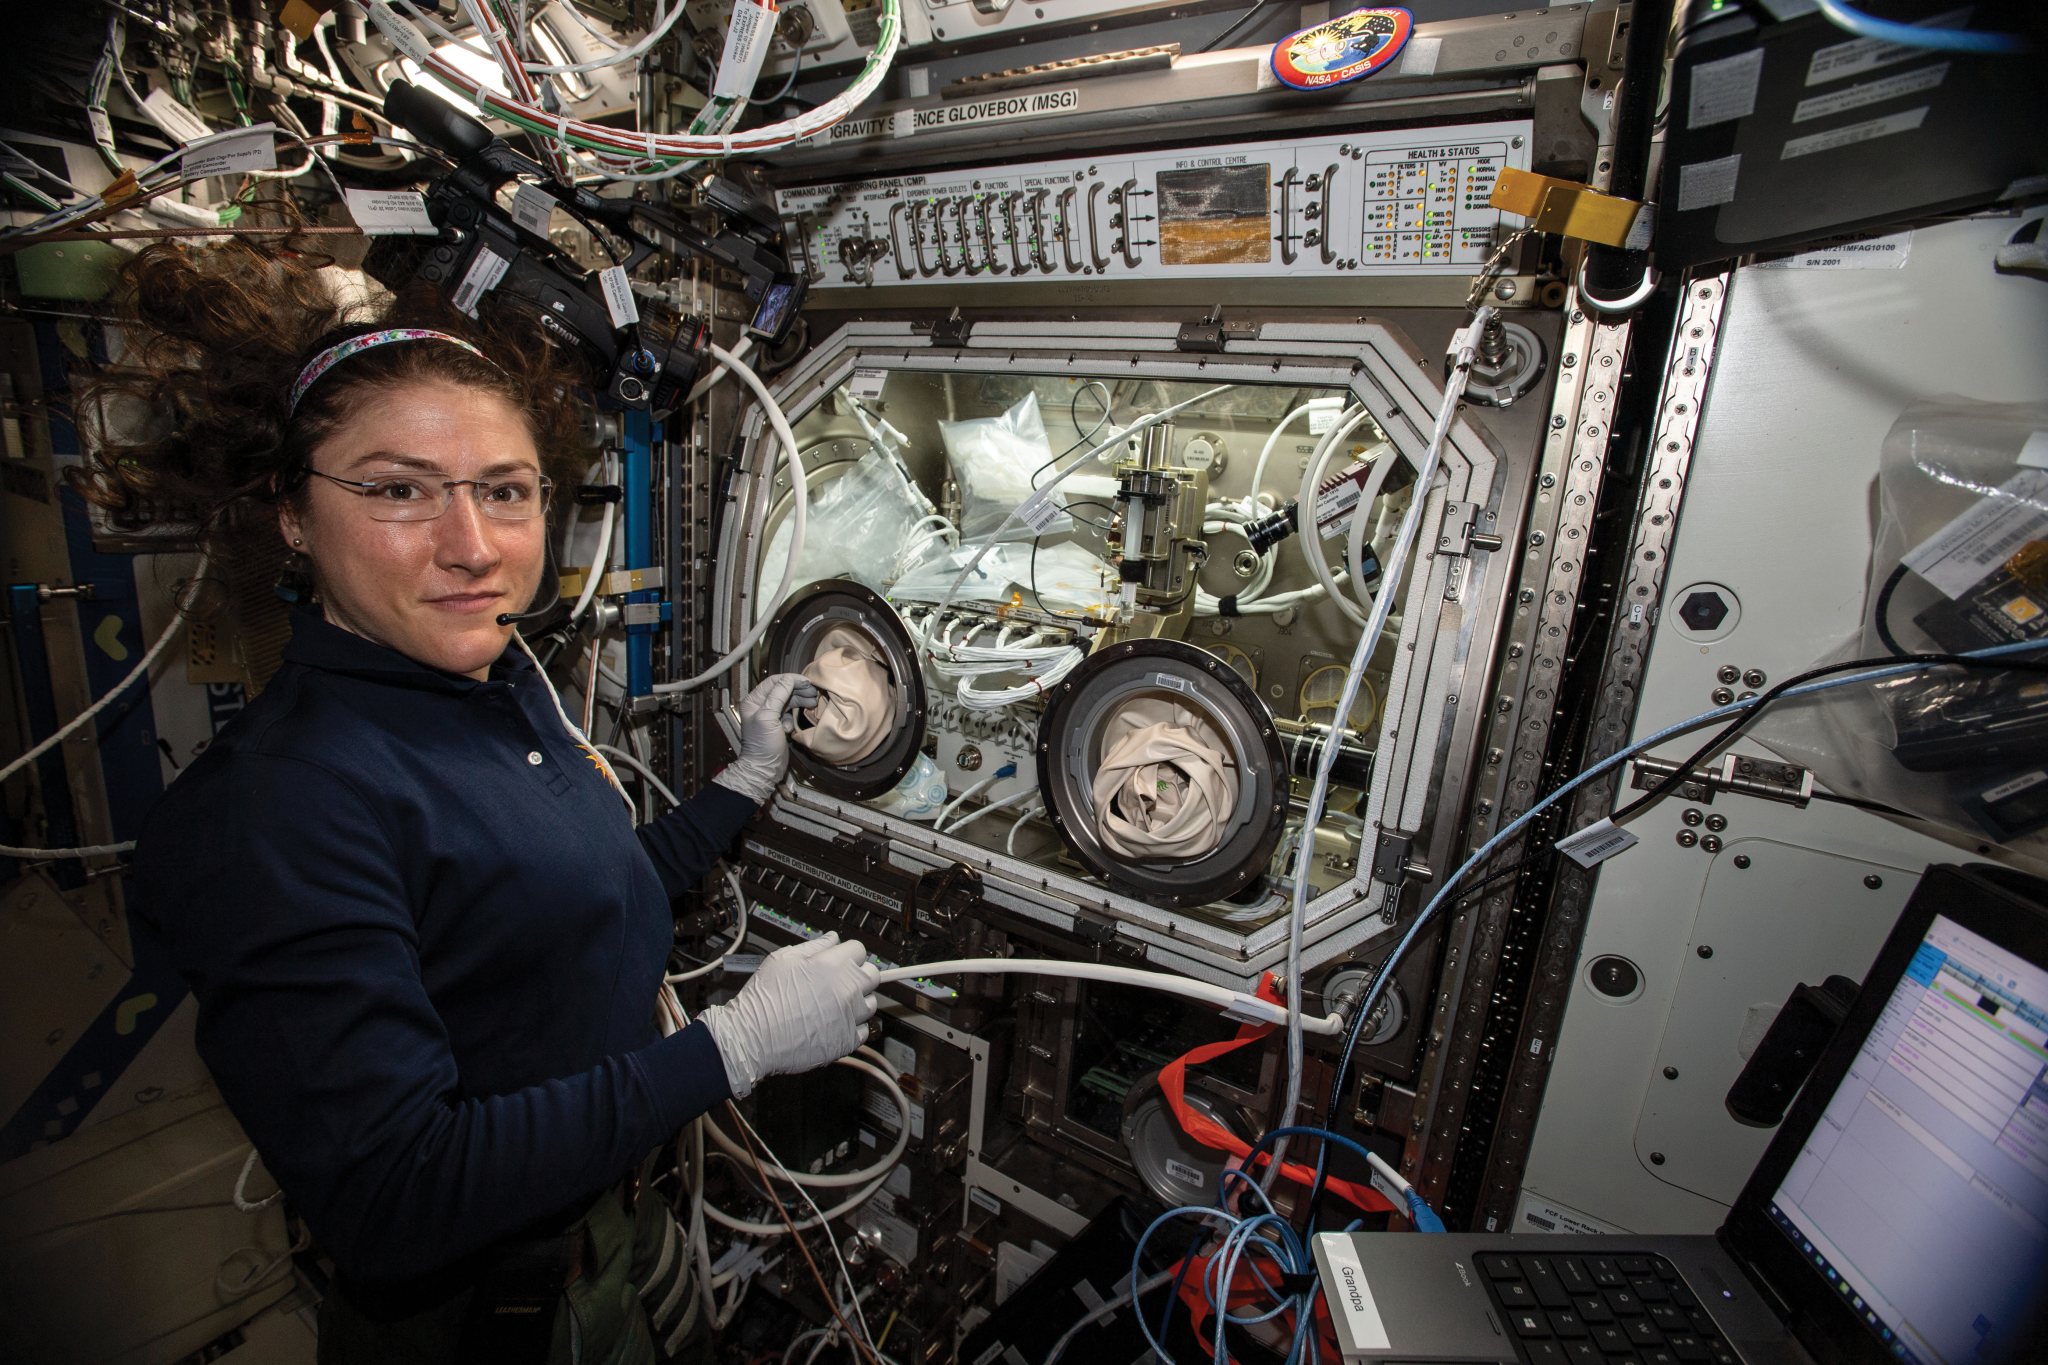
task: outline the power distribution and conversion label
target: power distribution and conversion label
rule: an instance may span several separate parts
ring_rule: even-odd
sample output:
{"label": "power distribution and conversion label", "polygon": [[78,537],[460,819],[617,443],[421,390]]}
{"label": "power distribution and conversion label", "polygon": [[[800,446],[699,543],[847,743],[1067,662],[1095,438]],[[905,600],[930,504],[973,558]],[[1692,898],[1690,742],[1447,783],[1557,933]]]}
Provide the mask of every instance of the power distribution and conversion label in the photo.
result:
{"label": "power distribution and conversion label", "polygon": [[221,139],[185,153],[181,160],[181,173],[188,180],[276,168],[274,139],[276,132],[274,124],[262,123],[241,131],[238,135]]}

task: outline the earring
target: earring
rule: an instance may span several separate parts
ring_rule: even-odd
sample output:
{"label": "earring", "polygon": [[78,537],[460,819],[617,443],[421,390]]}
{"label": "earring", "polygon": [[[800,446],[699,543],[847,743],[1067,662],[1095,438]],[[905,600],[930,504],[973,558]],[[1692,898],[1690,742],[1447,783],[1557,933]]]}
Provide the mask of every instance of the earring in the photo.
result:
{"label": "earring", "polygon": [[[310,560],[303,554],[294,551],[289,553],[273,585],[273,592],[280,600],[292,605],[300,605],[311,601],[315,592]],[[294,545],[303,543],[295,539]]]}
{"label": "earring", "polygon": [[303,546],[303,540],[295,537],[292,543],[295,547]]}

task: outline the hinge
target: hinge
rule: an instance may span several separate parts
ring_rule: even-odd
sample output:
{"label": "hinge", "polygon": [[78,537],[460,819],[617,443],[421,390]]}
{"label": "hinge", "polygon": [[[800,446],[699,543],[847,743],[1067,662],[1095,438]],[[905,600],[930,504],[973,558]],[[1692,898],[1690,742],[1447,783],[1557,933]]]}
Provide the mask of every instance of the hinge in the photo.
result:
{"label": "hinge", "polygon": [[966,345],[972,322],[961,318],[960,310],[956,307],[948,317],[935,320],[931,325],[930,342],[933,347],[962,347]]}
{"label": "hinge", "polygon": [[[1710,805],[1716,792],[1728,791],[1793,804],[1803,808],[1809,804],[1813,794],[1814,776],[1809,770],[1784,762],[1729,753],[1715,767],[1699,769],[1667,795],[1691,802]],[[1679,763],[1664,760],[1637,758],[1632,761],[1631,788],[1647,791],[1677,772]]]}
{"label": "hinge", "polygon": [[1410,879],[1429,880],[1431,873],[1427,865],[1412,858],[1415,834],[1382,830],[1378,835],[1371,872],[1373,880],[1399,889]]}
{"label": "hinge", "polygon": [[1225,351],[1227,342],[1257,340],[1261,329],[1255,324],[1226,325],[1221,318],[1221,305],[1217,305],[1202,321],[1182,324],[1177,335],[1176,347],[1180,352],[1219,353]]}

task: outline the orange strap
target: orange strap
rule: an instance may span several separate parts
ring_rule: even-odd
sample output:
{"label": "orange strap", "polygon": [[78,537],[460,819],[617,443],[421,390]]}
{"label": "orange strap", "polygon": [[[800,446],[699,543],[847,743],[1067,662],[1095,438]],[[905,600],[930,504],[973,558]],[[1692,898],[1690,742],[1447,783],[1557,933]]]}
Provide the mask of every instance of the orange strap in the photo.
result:
{"label": "orange strap", "polygon": [[[1168,1104],[1183,1130],[1199,1144],[1244,1158],[1250,1156],[1253,1147],[1185,1102],[1185,1070],[1189,1065],[1205,1063],[1265,1037],[1278,1025],[1246,1023],[1240,1026],[1236,1039],[1201,1046],[1174,1060],[1161,1070],[1159,1080]],[[1363,1210],[1374,1212],[1400,1212],[1395,1205],[1370,1187],[1326,1176],[1323,1188]],[[1281,1176],[1305,1187],[1314,1184],[1314,1169],[1300,1164],[1283,1162]],[[1256,995],[1277,1004],[1282,1003],[1270,972],[1263,976]],[[1262,1165],[1270,1161],[1270,1153],[1261,1151],[1257,1162]]]}

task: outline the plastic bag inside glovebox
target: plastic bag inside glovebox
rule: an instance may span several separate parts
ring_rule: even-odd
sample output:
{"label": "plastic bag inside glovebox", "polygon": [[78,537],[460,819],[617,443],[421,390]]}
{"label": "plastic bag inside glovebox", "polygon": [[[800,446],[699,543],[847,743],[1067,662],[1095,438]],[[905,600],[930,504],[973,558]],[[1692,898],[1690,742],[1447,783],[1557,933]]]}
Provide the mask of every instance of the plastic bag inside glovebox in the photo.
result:
{"label": "plastic bag inside glovebox", "polygon": [[[979,542],[1001,527],[1010,514],[1033,494],[1036,487],[1054,477],[1053,457],[1040,415],[1036,393],[1029,393],[999,416],[937,423],[961,495],[962,509],[960,528],[962,543]],[[1036,535],[1072,531],[1072,520],[1062,512],[1036,531],[1021,521],[1012,521],[1002,534],[1005,540],[1030,540]],[[1063,489],[1050,495],[1055,503],[1064,508]]]}
{"label": "plastic bag inside glovebox", "polygon": [[[815,481],[810,490],[805,544],[794,583],[799,586],[827,578],[849,577],[882,592],[902,569],[901,559],[913,540],[913,530],[928,511],[893,460],[879,450],[871,450],[844,473]],[[772,536],[761,562],[761,578],[768,591],[781,579],[793,530],[793,520],[785,515]]]}
{"label": "plastic bag inside glovebox", "polygon": [[[1814,665],[1908,653],[1957,653],[2038,639],[2044,649],[2025,658],[2048,661],[2048,404],[1992,404],[1946,395],[1907,408],[1885,438],[1879,470],[1879,517],[1859,632]],[[2009,669],[1936,667],[1775,703],[1749,733],[1786,760],[1808,768],[1826,791],[1871,802],[2036,856],[2048,853],[2048,675]]]}

